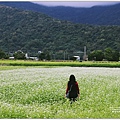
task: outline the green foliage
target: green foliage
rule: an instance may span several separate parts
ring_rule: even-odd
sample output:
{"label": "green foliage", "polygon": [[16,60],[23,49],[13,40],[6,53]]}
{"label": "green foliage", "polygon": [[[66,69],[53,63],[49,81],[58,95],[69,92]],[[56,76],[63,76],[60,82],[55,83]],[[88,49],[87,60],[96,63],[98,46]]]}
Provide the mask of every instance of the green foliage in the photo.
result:
{"label": "green foliage", "polygon": [[0,59],[4,59],[8,58],[8,57],[5,52],[0,49]]}
{"label": "green foliage", "polygon": [[64,59],[63,55],[65,50],[67,51],[67,56],[68,54],[69,58],[76,54],[73,53],[80,50],[83,51],[83,47],[86,46],[87,48],[87,53],[91,53],[89,52],[95,50],[100,50],[104,49],[108,47],[111,47],[112,49],[120,51],[119,49],[120,47],[119,40],[120,42],[120,36],[119,32],[120,30],[120,26],[94,26],[90,25],[76,24],[66,21],[60,21],[60,20],[49,17],[47,15],[40,13],[28,11],[21,10],[14,8],[0,5],[0,45],[1,49],[8,53],[12,52],[12,53],[18,50],[22,50],[25,54],[26,53],[34,55],[39,51],[43,51],[48,50],[51,56],[50,56],[52,59],[54,54],[56,59]]}
{"label": "green foliage", "polygon": [[[40,118],[38,119],[47,118],[60,118],[72,118],[76,119],[85,118],[120,118],[119,110],[120,93],[119,95],[120,75],[119,77],[120,69],[118,68],[89,68],[81,67],[83,68],[75,67],[59,67],[51,68],[29,67],[26,68],[15,69],[9,70],[1,70],[0,73],[0,118],[4,119],[15,118],[29,118],[27,119],[34,118]],[[66,88],[67,82],[71,73],[74,73],[78,82],[80,89],[80,99],[76,99],[78,100],[70,106],[70,103],[64,96]],[[116,107],[119,111],[114,111]]]}
{"label": "green foliage", "polygon": [[64,62],[50,62],[36,61],[29,61],[15,60],[1,60],[0,63],[0,65],[4,65],[15,66],[48,66],[46,67],[50,66],[49,67],[59,66],[63,66],[78,67],[114,67],[112,68],[116,67],[120,68],[120,62],[103,62],[105,61],[98,62],[100,61],[96,62],[98,61],[94,62],[86,62],[88,61],[82,62],[72,62],[74,61],[66,62],[68,61]]}
{"label": "green foliage", "polygon": [[50,60],[51,59],[50,56],[49,52],[47,50],[46,52],[40,53],[38,55],[39,60]]}
{"label": "green foliage", "polygon": [[106,48],[104,51],[100,50],[95,50],[89,54],[88,58],[89,60],[102,61],[104,59],[108,60],[109,61],[119,61],[119,55],[120,57],[119,51],[115,50],[114,50],[111,48]]}
{"label": "green foliage", "polygon": [[104,56],[103,52],[101,51],[103,50],[98,50],[94,51],[90,54],[89,55],[88,59],[90,60],[101,61],[103,60]]}
{"label": "green foliage", "polygon": [[104,55],[105,53],[105,58],[110,61],[112,61],[113,57],[112,59],[112,49],[111,48],[107,48],[106,47],[105,51]]}
{"label": "green foliage", "polygon": [[40,54],[39,54],[38,58],[40,59],[38,60],[42,60],[45,59],[45,55],[46,54],[42,53]]}
{"label": "green foliage", "polygon": [[21,52],[23,51],[18,51],[16,52],[15,52],[13,56],[14,56],[15,59],[22,60],[27,59],[25,57],[25,53]]}
{"label": "green foliage", "polygon": [[120,57],[119,52],[119,51],[112,50],[111,48],[106,48],[104,53],[105,59],[109,60],[110,61],[119,61],[119,55]]}

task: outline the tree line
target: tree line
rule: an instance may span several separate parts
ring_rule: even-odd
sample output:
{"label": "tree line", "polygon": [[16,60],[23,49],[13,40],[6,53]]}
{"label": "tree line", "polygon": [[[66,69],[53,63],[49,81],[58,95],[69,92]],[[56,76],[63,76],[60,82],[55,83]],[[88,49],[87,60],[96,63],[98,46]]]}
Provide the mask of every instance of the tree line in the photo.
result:
{"label": "tree line", "polygon": [[[104,61],[102,60],[109,61],[119,61],[120,56],[119,51],[115,50],[113,50],[113,49],[109,47],[104,50],[95,50],[89,53],[88,56],[88,60],[90,61],[94,61],[92,60],[97,61]],[[42,52],[37,54],[38,60],[50,60],[52,59],[50,54],[49,51],[45,51],[47,52]],[[27,59],[25,56],[25,55],[26,54],[21,51],[16,51],[13,55],[14,59],[23,60]],[[9,59],[9,57],[10,55],[5,53],[3,50],[0,50],[0,59]],[[71,58],[73,57],[69,58],[72,60],[75,60]]]}
{"label": "tree line", "polygon": [[120,57],[119,51],[115,50],[113,50],[113,49],[109,47],[109,48],[104,49],[106,50],[95,50],[91,52],[88,56],[88,59],[91,60],[100,61],[104,60],[111,61],[119,61],[119,57]]}

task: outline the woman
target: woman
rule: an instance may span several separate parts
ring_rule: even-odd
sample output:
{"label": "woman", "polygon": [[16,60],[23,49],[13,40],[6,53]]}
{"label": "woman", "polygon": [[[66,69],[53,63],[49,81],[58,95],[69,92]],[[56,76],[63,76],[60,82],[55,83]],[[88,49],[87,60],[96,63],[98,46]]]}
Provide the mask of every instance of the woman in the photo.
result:
{"label": "woman", "polygon": [[[66,97],[70,99],[71,101],[73,99],[74,102],[76,98],[80,96],[79,88],[78,83],[76,80],[74,75],[70,75],[69,82],[68,80],[66,92]],[[69,91],[69,96],[67,96],[68,94]]]}

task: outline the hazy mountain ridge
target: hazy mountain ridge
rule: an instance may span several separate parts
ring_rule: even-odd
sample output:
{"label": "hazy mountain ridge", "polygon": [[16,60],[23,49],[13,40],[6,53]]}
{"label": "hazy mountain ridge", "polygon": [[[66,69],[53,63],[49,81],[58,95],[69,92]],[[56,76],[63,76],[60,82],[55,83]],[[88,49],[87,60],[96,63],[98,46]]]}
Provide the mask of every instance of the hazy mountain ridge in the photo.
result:
{"label": "hazy mountain ridge", "polygon": [[52,17],[63,20],[67,20],[76,23],[88,24],[99,25],[120,25],[120,4],[111,5],[107,6],[96,6],[89,8],[82,8],[68,7],[64,7],[60,6],[56,7],[48,7],[36,4],[29,2],[0,2],[2,4],[3,4],[14,7],[20,8],[26,10],[30,10],[44,13]]}

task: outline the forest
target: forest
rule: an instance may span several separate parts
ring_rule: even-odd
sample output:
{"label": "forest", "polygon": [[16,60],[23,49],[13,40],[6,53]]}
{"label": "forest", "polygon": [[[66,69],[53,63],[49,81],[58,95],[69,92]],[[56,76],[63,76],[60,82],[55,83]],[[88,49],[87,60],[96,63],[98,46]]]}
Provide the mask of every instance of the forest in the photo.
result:
{"label": "forest", "polygon": [[88,24],[95,25],[120,25],[120,2],[117,3],[113,5],[98,6],[94,6],[89,8],[85,7],[76,7],[58,6],[54,7],[50,6],[45,6],[38,4],[37,4],[32,1],[33,2],[18,1],[10,2],[4,1],[6,2],[0,2],[0,4],[1,4],[17,8],[25,10],[29,10],[39,12],[41,12],[47,15],[57,19],[70,21],[74,23]]}
{"label": "forest", "polygon": [[0,49],[4,51],[4,52],[8,54],[13,53],[18,50],[20,50],[30,55],[35,56],[38,54],[38,51],[49,52],[52,56],[53,58],[56,54],[56,59],[62,59],[65,52],[66,56],[72,57],[70,56],[74,55],[81,55],[79,54],[83,52],[83,49],[85,45],[87,49],[87,54],[88,54],[95,50],[104,50],[109,47],[114,50],[119,51],[120,51],[120,36],[119,32],[120,30],[120,26],[114,25],[110,25],[102,26],[98,25],[78,24],[73,23],[68,21],[64,21],[50,17],[42,13],[35,12],[26,10],[22,10],[15,8],[2,5],[0,5]]}

